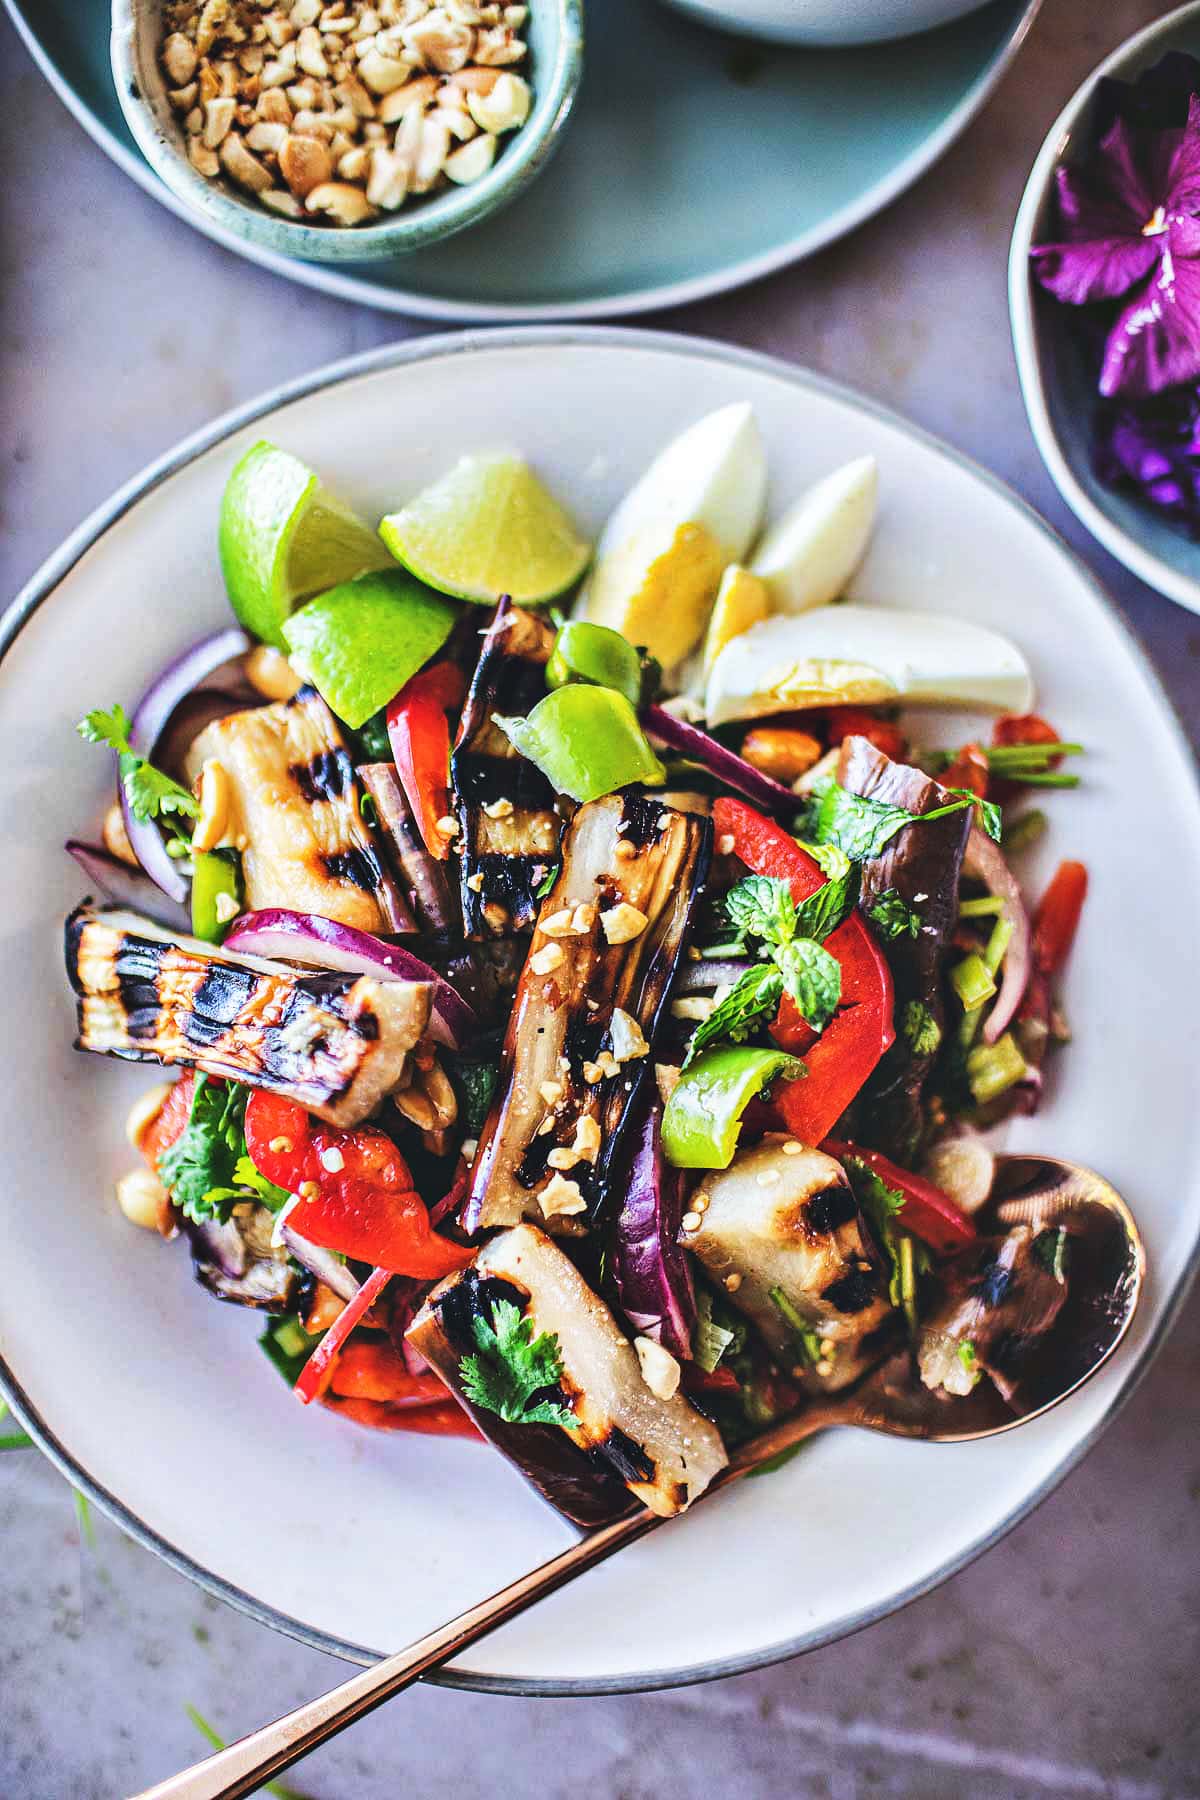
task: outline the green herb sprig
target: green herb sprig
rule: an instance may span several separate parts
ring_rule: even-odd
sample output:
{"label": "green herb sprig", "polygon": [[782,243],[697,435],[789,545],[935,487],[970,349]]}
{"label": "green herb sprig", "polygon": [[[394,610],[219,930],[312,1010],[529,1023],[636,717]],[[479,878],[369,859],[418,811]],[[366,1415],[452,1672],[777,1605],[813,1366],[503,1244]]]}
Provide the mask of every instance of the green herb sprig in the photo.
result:
{"label": "green herb sprig", "polygon": [[159,820],[187,849],[191,840],[178,823],[180,817],[198,818],[199,803],[188,790],[133,751],[130,741],[130,721],[119,703],[109,710],[95,709],[76,726],[80,736],[87,742],[108,746],[118,754],[118,772],[134,817],[140,821]]}
{"label": "green herb sprig", "polygon": [[478,1353],[461,1358],[460,1375],[468,1400],[510,1423],[527,1424],[541,1423],[573,1428],[577,1423],[570,1407],[545,1394],[559,1385],[563,1371],[557,1336],[547,1333],[533,1337],[533,1324],[511,1301],[497,1300],[493,1306],[491,1325],[478,1311],[471,1322]]}

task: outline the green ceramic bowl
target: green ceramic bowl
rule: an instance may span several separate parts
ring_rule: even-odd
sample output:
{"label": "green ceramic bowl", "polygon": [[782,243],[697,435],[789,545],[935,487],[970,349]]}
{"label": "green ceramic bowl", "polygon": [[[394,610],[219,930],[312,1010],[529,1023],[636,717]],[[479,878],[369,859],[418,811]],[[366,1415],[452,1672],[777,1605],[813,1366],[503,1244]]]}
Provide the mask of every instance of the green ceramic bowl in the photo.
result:
{"label": "green ceramic bowl", "polygon": [[262,248],[314,262],[346,263],[393,258],[430,246],[479,221],[515,199],[539,173],[557,145],[573,105],[582,72],[584,0],[532,0],[525,33],[529,46],[528,78],[533,88],[533,107],[525,126],[504,138],[492,169],[476,182],[415,199],[379,223],[350,228],[297,223],[267,212],[224,179],[210,181],[199,174],[187,159],[181,126],[170,106],[158,61],[161,9],[159,0],[112,0],[111,60],[116,89],[128,127],[148,162],[180,201],[211,222]]}
{"label": "green ceramic bowl", "polygon": [[1141,30],[1109,56],[1078,89],[1051,128],[1034,165],[1015,222],[1009,258],[1009,307],[1019,380],[1032,431],[1047,468],[1067,505],[1110,553],[1155,590],[1200,614],[1200,547],[1135,494],[1114,491],[1101,483],[1092,469],[1092,418],[1096,404],[1095,372],[1085,362],[1070,309],[1059,304],[1032,279],[1030,247],[1055,234],[1055,176],[1058,165],[1078,159],[1090,145],[1099,83],[1109,76],[1130,82],[1172,49],[1200,57],[1200,0],[1193,0]]}

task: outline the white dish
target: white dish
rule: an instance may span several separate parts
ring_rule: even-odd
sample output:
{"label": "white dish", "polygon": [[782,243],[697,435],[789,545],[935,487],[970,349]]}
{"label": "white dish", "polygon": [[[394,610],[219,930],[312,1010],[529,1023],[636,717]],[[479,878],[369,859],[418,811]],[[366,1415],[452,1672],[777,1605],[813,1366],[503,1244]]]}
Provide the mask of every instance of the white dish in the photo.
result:
{"label": "white dish", "polygon": [[822,47],[867,45],[920,33],[957,20],[986,4],[986,0],[663,0],[667,4],[705,24],[737,34],[783,44]]}
{"label": "white dish", "polygon": [[[823,1438],[784,1470],[719,1498],[482,1643],[445,1680],[506,1691],[575,1693],[670,1684],[745,1669],[837,1637],[924,1592],[1020,1519],[1086,1450],[1160,1339],[1195,1259],[1200,1226],[1200,1118],[1194,1095],[1200,967],[1186,896],[1200,889],[1200,807],[1191,757],[1160,688],[1090,575],[1043,523],[999,484],[906,424],[829,383],[759,356],[653,333],[550,328],[426,339],[337,366],[221,421],[140,476],[86,523],[36,578],[0,627],[0,740],[5,840],[0,974],[12,1024],[0,1119],[8,1159],[0,1203],[6,1281],[0,1324],[0,1377],[20,1416],[75,1482],[131,1531],[216,1593],[313,1643],[358,1657],[395,1648],[561,1546],[568,1531],[495,1454],[461,1441],[372,1436],[328,1415],[303,1414],[255,1346],[256,1321],[212,1302],[191,1283],[185,1251],[132,1230],[117,1212],[110,1183],[128,1164],[121,1116],[149,1076],[72,1052],[73,1012],[62,971],[58,924],[80,891],[60,842],[95,815],[104,797],[105,763],[71,728],[87,707],[135,696],[172,651],[226,619],[213,528],[223,478],[240,450],[266,432],[321,468],[332,484],[377,516],[451,462],[469,441],[518,443],[592,530],[663,441],[702,411],[739,399],[754,403],[769,449],[774,511],[835,463],[870,451],[880,463],[881,521],[853,592],[865,601],[940,610],[1007,630],[1027,652],[1047,715],[1090,747],[1080,791],[1051,797],[1054,827],[1035,880],[1066,854],[1091,863],[1094,884],[1065,994],[1077,1041],[1060,1062],[1044,1114],[1013,1126],[1010,1141],[1094,1163],[1128,1196],[1150,1246],[1151,1287],[1127,1347],[1088,1389],[1023,1432],[986,1443],[935,1448],[847,1433]],[[1114,755],[1113,718],[1138,755]]]}

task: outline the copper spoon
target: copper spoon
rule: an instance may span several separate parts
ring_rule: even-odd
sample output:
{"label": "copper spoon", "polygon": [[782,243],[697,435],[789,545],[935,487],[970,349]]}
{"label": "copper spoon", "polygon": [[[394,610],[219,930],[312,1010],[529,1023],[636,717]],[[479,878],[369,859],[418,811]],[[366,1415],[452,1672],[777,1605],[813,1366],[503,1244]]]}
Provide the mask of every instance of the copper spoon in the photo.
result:
{"label": "copper spoon", "polygon": [[[710,1495],[831,1425],[849,1425],[898,1436],[946,1443],[989,1437],[1037,1418],[1081,1387],[1111,1356],[1131,1325],[1145,1278],[1145,1249],[1127,1205],[1106,1181],[1081,1165],[1046,1157],[999,1156],[993,1192],[979,1220],[986,1231],[1026,1222],[1038,1229],[1060,1222],[1073,1233],[1069,1296],[1059,1319],[1043,1341],[1011,1404],[982,1381],[971,1395],[947,1402],[914,1382],[907,1350],[879,1366],[852,1389],[816,1401],[733,1452],[729,1465],[707,1490]],[[134,1800],[234,1800],[251,1793],[320,1744],[518,1614],[666,1521],[642,1509],[582,1537],[572,1546],[399,1652],[359,1672],[336,1688],[136,1796]]]}

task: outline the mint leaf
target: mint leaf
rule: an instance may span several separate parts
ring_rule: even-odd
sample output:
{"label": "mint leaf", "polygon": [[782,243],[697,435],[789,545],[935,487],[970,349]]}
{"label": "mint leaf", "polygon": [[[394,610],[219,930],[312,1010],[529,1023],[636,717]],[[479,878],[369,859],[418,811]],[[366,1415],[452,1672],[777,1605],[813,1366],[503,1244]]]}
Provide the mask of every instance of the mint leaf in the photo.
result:
{"label": "mint leaf", "polygon": [[477,1311],[471,1322],[479,1354],[462,1357],[460,1375],[467,1398],[481,1408],[495,1413],[506,1422],[523,1424],[544,1423],[571,1429],[577,1424],[572,1409],[549,1395],[537,1400],[537,1394],[557,1388],[563,1372],[557,1336],[545,1333],[533,1338],[533,1324],[511,1301],[497,1300],[492,1309],[492,1324]]}
{"label": "mint leaf", "polygon": [[913,814],[903,808],[849,791],[832,779],[815,792],[801,820],[802,836],[816,843],[835,846],[853,861],[861,862],[877,858],[896,835],[910,825],[924,824],[978,806],[981,825],[988,835],[998,840],[1000,829],[1000,809],[966,790],[952,789],[954,800],[921,815]]}
{"label": "mint leaf", "polygon": [[846,872],[851,865],[849,857],[835,845],[797,840],[804,851],[813,858],[829,880],[835,880]]}
{"label": "mint leaf", "polygon": [[857,904],[860,882],[860,869],[844,858],[845,866],[799,905],[796,911],[795,937],[815,940],[819,945],[846,920]]}
{"label": "mint leaf", "polygon": [[700,1023],[689,1041],[683,1067],[687,1067],[701,1051],[714,1041],[725,1039],[732,1042],[743,1042],[760,1020],[776,1010],[784,988],[784,977],[774,963],[761,963],[748,969],[710,1015]]}
{"label": "mint leaf", "polygon": [[798,938],[776,951],[776,960],[782,973],[784,987],[807,1022],[817,1031],[824,1030],[837,1008],[841,994],[841,966],[830,952],[811,938]]}
{"label": "mint leaf", "polygon": [[795,935],[797,911],[788,880],[750,874],[737,883],[726,896],[724,904],[726,912],[738,933],[743,936],[748,934],[762,938],[769,944],[776,945],[789,941]]}
{"label": "mint leaf", "polygon": [[879,894],[866,908],[867,916],[883,938],[893,940],[906,935],[917,939],[921,929],[921,919],[916,910],[906,902],[895,887],[889,887]]}

